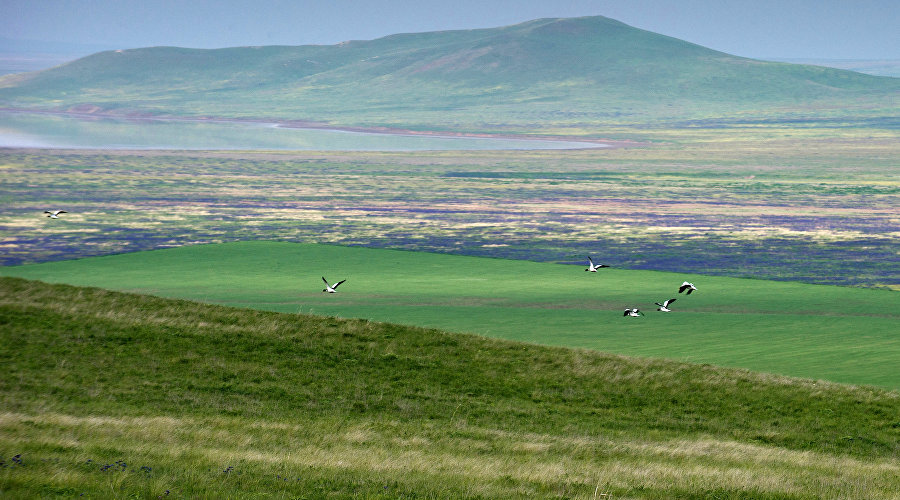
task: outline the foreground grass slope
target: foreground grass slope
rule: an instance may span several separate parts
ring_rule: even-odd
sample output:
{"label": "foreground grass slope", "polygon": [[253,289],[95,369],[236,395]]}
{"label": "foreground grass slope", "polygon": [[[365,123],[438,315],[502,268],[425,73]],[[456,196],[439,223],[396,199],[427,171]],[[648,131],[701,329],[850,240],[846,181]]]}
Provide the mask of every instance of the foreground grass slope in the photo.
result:
{"label": "foreground grass slope", "polygon": [[[610,268],[588,274],[579,266],[365,248],[258,241],[194,246],[23,266],[0,268],[0,274],[47,281],[100,287],[280,312],[325,314],[438,328],[543,344],[585,348],[628,355],[660,357],[842,382],[900,388],[900,374],[891,368],[900,365],[900,340],[898,334],[900,294],[888,291]],[[322,294],[322,275],[333,281],[348,279],[337,294]],[[679,297],[670,314],[656,312],[654,302]],[[683,280],[693,281],[700,289],[688,297],[676,292]],[[641,318],[622,318],[625,307],[639,307],[648,314]]]}
{"label": "foreground grass slope", "polygon": [[0,281],[0,352],[5,374],[0,380],[0,492],[11,497],[196,498],[399,498],[597,497],[602,492],[617,498],[893,498],[900,489],[900,400],[896,392],[763,375],[744,371],[616,356],[590,351],[547,347],[364,321],[240,309],[2,277]]}

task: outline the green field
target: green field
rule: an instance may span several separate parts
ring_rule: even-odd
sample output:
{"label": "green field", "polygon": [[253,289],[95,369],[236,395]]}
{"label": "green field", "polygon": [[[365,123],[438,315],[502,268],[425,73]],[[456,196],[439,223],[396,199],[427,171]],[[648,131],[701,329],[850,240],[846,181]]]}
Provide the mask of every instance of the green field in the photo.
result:
{"label": "green field", "polygon": [[[895,499],[900,486],[900,400],[896,391],[794,379],[739,370],[618,356],[584,350],[548,347],[365,321],[240,309],[0,277],[0,408],[0,496],[7,498],[403,498],[754,499],[773,500],[835,498]],[[178,277],[169,251],[138,256],[157,266],[157,279],[173,287],[215,267],[219,275],[254,276],[254,269],[280,270],[281,279],[260,272],[257,287],[307,283],[304,276],[286,276],[286,269],[261,245],[206,247],[247,259],[248,269],[223,269],[207,258],[184,264]],[[387,264],[390,253],[345,251],[339,257],[370,256],[369,266]],[[375,283],[356,274],[347,283],[346,298]],[[454,257],[454,266],[472,265],[472,271],[496,272],[497,266]],[[445,270],[439,256],[415,256],[421,265]],[[309,256],[310,249],[279,245],[286,257]],[[550,265],[529,265],[517,269],[552,274]],[[220,290],[222,296],[252,295],[250,290]],[[206,284],[230,282],[207,273]],[[647,273],[634,273],[642,287]]]}
{"label": "green field", "polygon": [[[892,389],[900,388],[900,373],[886,368],[900,364],[899,294],[889,291],[610,268],[589,274],[578,266],[376,249],[270,242],[241,242],[218,245],[203,245],[24,266],[1,268],[3,275],[137,292],[288,313],[310,313],[424,326],[542,344],[584,348],[621,354],[667,358],[846,383],[876,385]],[[348,279],[337,294],[322,294],[322,275],[333,281]],[[654,302],[677,297],[672,313],[656,312]],[[676,294],[683,280],[693,281],[700,289],[689,296]],[[623,318],[625,307],[638,307],[647,314],[640,318]]]}

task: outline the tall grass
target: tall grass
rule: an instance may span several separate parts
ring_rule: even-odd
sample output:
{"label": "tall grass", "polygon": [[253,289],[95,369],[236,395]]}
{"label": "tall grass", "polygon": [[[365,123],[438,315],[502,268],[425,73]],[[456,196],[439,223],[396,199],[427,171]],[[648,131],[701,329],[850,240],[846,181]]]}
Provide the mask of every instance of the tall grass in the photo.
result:
{"label": "tall grass", "polygon": [[237,309],[4,277],[0,282],[0,354],[6,375],[0,379],[0,492],[18,498],[89,496],[110,498],[201,497],[257,498],[538,497],[594,498],[602,492],[617,498],[894,498],[900,476],[900,397],[894,392],[657,360],[629,358],[588,351],[546,347],[374,322]]}

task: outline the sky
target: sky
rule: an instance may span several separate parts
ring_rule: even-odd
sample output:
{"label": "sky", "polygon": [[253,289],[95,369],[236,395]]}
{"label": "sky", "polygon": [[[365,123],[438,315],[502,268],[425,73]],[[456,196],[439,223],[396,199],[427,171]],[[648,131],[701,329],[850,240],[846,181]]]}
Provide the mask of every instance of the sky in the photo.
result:
{"label": "sky", "polygon": [[603,15],[642,29],[660,33],[734,55],[764,59],[784,58],[831,59],[900,59],[900,0],[294,0],[0,0],[0,38],[74,43],[109,48],[132,48],[164,45],[197,48],[217,48],[234,46],[332,44],[347,40],[369,40],[392,34],[505,26],[539,18]]}

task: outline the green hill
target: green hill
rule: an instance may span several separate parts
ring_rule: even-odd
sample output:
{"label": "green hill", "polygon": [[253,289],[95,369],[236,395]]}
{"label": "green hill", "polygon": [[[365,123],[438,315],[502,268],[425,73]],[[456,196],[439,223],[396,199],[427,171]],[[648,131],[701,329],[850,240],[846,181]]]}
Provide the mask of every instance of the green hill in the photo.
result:
{"label": "green hill", "polygon": [[208,50],[162,47],[102,52],[47,71],[0,78],[0,103],[5,106],[117,112],[320,120],[338,124],[377,125],[439,128],[498,129],[508,126],[536,129],[550,125],[589,127],[604,123],[640,123],[718,117],[795,119],[811,116],[845,119],[890,117],[900,85],[900,79],[867,75],[829,68],[758,61],[734,56],[640,29],[600,16],[562,19],[543,19],[500,28],[395,35],[369,41],[354,41],[328,46],[267,46]]}
{"label": "green hill", "polygon": [[894,498],[900,487],[900,400],[895,392],[794,379],[696,365],[628,358],[588,351],[546,347],[366,321],[247,310],[0,277],[0,356],[5,371],[0,383],[0,493],[13,498],[87,497],[96,498],[695,498],[799,499],[812,498]]}
{"label": "green hill", "polygon": [[[900,373],[886,368],[900,364],[900,339],[897,335],[899,294],[889,291],[637,270],[608,269],[589,274],[580,266],[353,247],[257,241],[193,246],[13,267],[0,268],[1,275],[129,291],[289,313],[314,313],[431,327],[548,345],[584,348],[629,355],[674,359],[848,383],[877,385],[892,389],[900,389]],[[323,294],[323,275],[333,282],[347,278],[337,294]],[[700,289],[688,297],[676,291],[684,279],[694,282]],[[672,313],[657,313],[655,303],[677,296]],[[641,318],[623,318],[625,307],[638,307],[647,314]]]}

